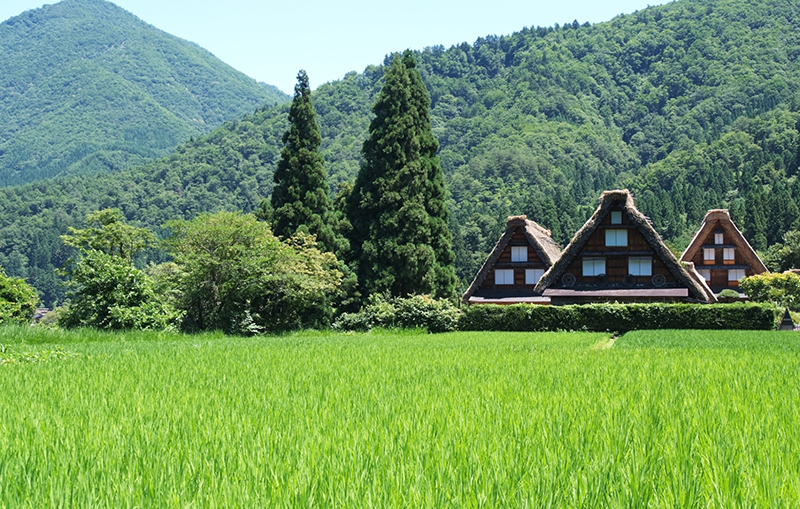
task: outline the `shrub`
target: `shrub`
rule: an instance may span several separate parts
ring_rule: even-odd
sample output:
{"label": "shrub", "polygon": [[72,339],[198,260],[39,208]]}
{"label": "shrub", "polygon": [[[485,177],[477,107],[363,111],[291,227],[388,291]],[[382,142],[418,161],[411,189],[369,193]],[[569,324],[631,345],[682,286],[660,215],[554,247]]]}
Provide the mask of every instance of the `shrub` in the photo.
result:
{"label": "shrub", "polygon": [[36,310],[36,306],[39,300],[36,290],[22,279],[6,276],[4,269],[0,268],[0,323],[5,324],[26,324],[30,322]]}
{"label": "shrub", "polygon": [[417,295],[405,299],[401,298],[387,299],[379,295],[372,295],[367,304],[358,313],[345,313],[334,323],[334,328],[338,330],[356,330],[365,331],[376,327],[391,328],[423,328],[432,333],[444,332],[456,330],[461,312],[449,301],[442,299],[434,299],[428,296]]}
{"label": "shrub", "polygon": [[541,306],[521,304],[507,306],[489,305],[470,306],[461,316],[458,326],[459,330],[526,331],[587,330],[596,331],[623,332],[640,329],[723,329],[768,330],[775,326],[775,308],[771,305],[748,303],[720,304],[709,305],[677,303],[625,304],[610,303],[560,306]]}
{"label": "shrub", "polygon": [[737,301],[740,297],[740,295],[737,291],[730,289],[724,289],[719,293],[718,297],[724,299],[737,299]]}
{"label": "shrub", "polygon": [[743,278],[739,286],[742,291],[747,294],[750,299],[756,302],[769,302],[774,303],[782,307],[787,307],[792,310],[800,310],[800,275],[792,273],[787,272],[783,273],[765,273]]}

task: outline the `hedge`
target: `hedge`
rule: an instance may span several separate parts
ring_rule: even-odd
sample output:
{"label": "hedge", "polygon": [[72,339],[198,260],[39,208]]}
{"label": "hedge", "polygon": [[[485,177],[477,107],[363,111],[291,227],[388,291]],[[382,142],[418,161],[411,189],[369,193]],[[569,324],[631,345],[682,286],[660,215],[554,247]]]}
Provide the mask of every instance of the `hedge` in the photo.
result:
{"label": "hedge", "polygon": [[548,306],[521,304],[504,306],[496,305],[473,305],[464,310],[458,325],[459,330],[474,331],[541,331],[574,330],[620,332],[642,329],[714,329],[769,330],[776,328],[776,309],[773,305],[752,303],[714,304],[709,305],[680,303],[624,304],[599,304]]}

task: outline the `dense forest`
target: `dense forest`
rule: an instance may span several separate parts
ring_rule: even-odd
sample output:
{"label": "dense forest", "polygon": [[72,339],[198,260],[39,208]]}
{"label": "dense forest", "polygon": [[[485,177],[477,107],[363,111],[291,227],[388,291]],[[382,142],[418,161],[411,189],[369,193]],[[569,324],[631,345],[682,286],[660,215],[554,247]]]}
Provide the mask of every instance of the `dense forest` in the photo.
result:
{"label": "dense forest", "polygon": [[206,134],[226,120],[239,117],[263,105],[288,101],[288,96],[275,88],[259,83],[225,64],[198,46],[158,30],[106,0],[64,0],[59,3],[23,13],[0,24],[0,186],[19,184],[55,176],[119,170],[142,164],[167,154],[191,137]]}
{"label": "dense forest", "polygon": [[[495,242],[509,214],[525,214],[553,231],[554,237],[564,245],[595,208],[600,191],[616,187],[632,188],[638,205],[676,250],[685,246],[708,208],[730,208],[735,221],[759,250],[780,241],[786,231],[797,227],[800,186],[797,177],[800,147],[800,12],[790,0],[680,0],[594,25],[572,23],[546,28],[526,28],[510,36],[480,38],[472,44],[428,48],[413,55],[432,100],[431,119],[449,192],[450,224],[460,285],[465,288]],[[181,146],[171,155],[151,164],[117,173],[54,179],[0,191],[0,262],[11,275],[24,276],[39,289],[48,304],[64,295],[52,270],[70,255],[57,238],[70,225],[79,225],[89,211],[118,206],[129,222],[159,230],[168,219],[191,218],[201,212],[225,209],[252,211],[272,192],[272,178],[287,125],[288,105],[268,106]],[[333,195],[353,181],[362,162],[361,151],[385,67],[376,65],[314,90],[314,102],[322,136],[322,149]],[[158,260],[163,254],[151,251],[146,257]]]}

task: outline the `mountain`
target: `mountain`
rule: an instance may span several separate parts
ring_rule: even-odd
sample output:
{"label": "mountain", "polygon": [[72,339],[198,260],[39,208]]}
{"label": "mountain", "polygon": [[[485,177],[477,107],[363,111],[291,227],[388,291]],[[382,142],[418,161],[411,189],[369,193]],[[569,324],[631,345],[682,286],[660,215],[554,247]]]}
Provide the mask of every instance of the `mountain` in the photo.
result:
{"label": "mountain", "polygon": [[199,46],[161,31],[105,0],[64,0],[59,3],[23,13],[0,24],[0,142],[0,185],[13,185],[61,175],[72,175],[131,167],[168,154],[176,146],[194,136],[205,134],[226,120],[240,117],[263,105],[287,101],[289,97],[274,87],[261,84],[230,67]]}
{"label": "mountain", "polygon": [[[565,244],[594,209],[601,190],[625,187],[633,189],[639,207],[675,249],[685,246],[708,208],[728,208],[748,239],[760,249],[779,241],[785,231],[798,227],[800,136],[800,10],[787,0],[679,0],[602,23],[525,29],[509,36],[480,38],[473,44],[428,48],[414,55],[432,99],[432,121],[448,186],[457,273],[465,287],[497,240],[508,215],[524,214],[553,231],[554,238]],[[253,210],[262,198],[269,197],[288,105],[262,108],[179,147],[172,155],[141,167],[114,173],[63,178],[0,190],[0,264],[15,276],[26,276],[51,302],[62,295],[52,271],[68,254],[57,238],[69,225],[80,225],[87,212],[104,207],[119,207],[134,224],[159,228],[165,220],[221,209]],[[375,65],[320,87],[313,93],[332,190],[355,178],[375,96],[380,89],[383,67]]]}

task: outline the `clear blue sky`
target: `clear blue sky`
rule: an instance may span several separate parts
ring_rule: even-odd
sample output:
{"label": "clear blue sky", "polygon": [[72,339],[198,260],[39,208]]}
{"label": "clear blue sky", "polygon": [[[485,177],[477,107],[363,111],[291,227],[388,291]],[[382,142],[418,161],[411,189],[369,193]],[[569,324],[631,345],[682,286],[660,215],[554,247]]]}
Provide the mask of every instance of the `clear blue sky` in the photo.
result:
{"label": "clear blue sky", "polygon": [[[375,0],[132,0],[114,0],[116,4],[161,30],[197,43],[231,66],[260,81],[275,85],[288,93],[292,92],[297,71],[302,68],[308,72],[312,89],[322,83],[342,78],[349,71],[361,71],[368,65],[381,63],[386,54],[407,49],[419,49],[440,44],[446,47],[463,42],[473,43],[480,36],[510,34],[525,27],[548,26],[575,21],[593,23],[607,21],[622,13],[628,13],[667,2],[663,0],[468,0],[408,0],[391,2]],[[42,0],[0,0],[0,21],[49,3]]]}

